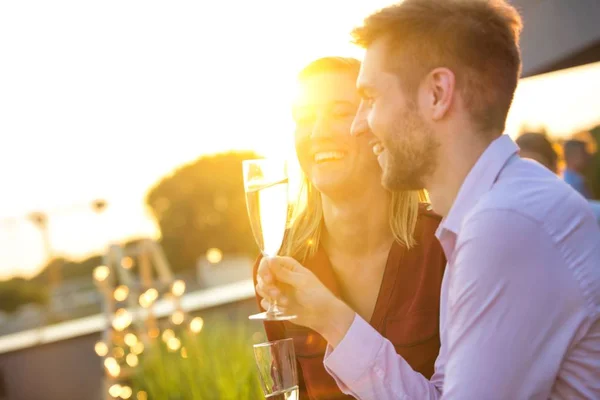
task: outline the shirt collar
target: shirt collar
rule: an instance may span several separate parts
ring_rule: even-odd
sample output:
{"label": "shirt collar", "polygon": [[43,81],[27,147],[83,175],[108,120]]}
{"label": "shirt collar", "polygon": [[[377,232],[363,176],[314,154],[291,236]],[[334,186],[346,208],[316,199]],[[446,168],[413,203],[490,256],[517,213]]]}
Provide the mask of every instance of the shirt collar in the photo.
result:
{"label": "shirt collar", "polygon": [[463,220],[468,211],[472,209],[482,195],[489,191],[495,182],[498,176],[511,157],[518,152],[518,147],[512,139],[507,135],[503,134],[492,142],[486,149],[472,168],[465,179],[449,212],[443,220],[437,230],[436,236],[440,239],[444,231],[450,231],[457,235]]}

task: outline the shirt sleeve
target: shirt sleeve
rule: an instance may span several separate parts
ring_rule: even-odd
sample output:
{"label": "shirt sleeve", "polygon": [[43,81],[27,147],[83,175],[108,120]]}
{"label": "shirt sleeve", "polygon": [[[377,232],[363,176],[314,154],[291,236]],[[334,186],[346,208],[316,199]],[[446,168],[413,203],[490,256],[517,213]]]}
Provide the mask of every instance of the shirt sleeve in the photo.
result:
{"label": "shirt sleeve", "polygon": [[582,311],[581,297],[578,293],[570,272],[561,261],[561,254],[557,251],[549,234],[544,231],[541,224],[514,211],[486,210],[468,219],[462,227],[455,251],[448,282],[447,353],[443,399],[502,399],[549,398],[563,358],[577,330],[573,322]]}
{"label": "shirt sleeve", "polygon": [[[398,355],[392,343],[381,335],[359,316],[355,314],[355,319],[345,336],[335,349],[328,347],[324,360],[325,368],[334,379],[342,392],[358,399],[369,400],[404,399],[440,399],[443,377],[436,372],[430,382],[424,376],[414,371],[404,359]],[[440,368],[436,360],[436,371]]]}

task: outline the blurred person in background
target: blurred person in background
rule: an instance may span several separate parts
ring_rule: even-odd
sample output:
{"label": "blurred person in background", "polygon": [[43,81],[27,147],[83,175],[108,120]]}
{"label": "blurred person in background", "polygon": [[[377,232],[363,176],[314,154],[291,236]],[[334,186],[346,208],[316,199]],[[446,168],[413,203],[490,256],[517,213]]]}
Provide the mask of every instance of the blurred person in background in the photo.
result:
{"label": "blurred person in background", "polygon": [[535,160],[549,169],[556,174],[558,173],[558,156],[551,142],[546,135],[542,133],[529,132],[521,135],[515,140],[520,149],[520,153],[521,157]]}
{"label": "blurred person in background", "polygon": [[[558,155],[551,142],[545,134],[541,133],[535,133],[531,132],[520,135],[516,140],[516,142],[520,149],[520,154],[522,158],[532,159],[543,165],[556,174],[558,170]],[[600,202],[598,201],[588,199],[588,203],[592,209],[600,225]],[[578,147],[581,141],[571,141],[578,144],[574,147]]]}
{"label": "blurred person in background", "polygon": [[563,173],[563,179],[583,196],[587,199],[591,199],[592,197],[585,178],[586,170],[591,159],[591,154],[589,153],[585,142],[576,139],[566,140],[563,146],[564,156],[566,167]]}
{"label": "blurred person in background", "polygon": [[[293,108],[296,152],[303,175],[303,187],[295,216],[282,247],[282,253],[303,263],[336,296],[347,304],[373,327],[393,343],[397,352],[405,358],[414,370],[430,378],[434,370],[434,363],[439,351],[439,300],[442,277],[446,262],[440,245],[433,234],[442,220],[425,205],[422,191],[389,191],[380,184],[382,171],[369,143],[372,138],[367,135],[357,137],[350,134],[351,125],[361,101],[355,85],[361,63],[353,58],[325,57],[311,63],[299,73],[299,96]],[[265,322],[265,330],[269,341],[293,337],[298,365],[300,399],[348,399],[353,398],[342,393],[323,365],[327,343],[320,334],[311,329],[293,324],[289,322]],[[261,299],[266,294],[258,292],[256,298]],[[255,266],[254,278],[260,262],[260,257]],[[263,299],[261,307],[268,308]]]}

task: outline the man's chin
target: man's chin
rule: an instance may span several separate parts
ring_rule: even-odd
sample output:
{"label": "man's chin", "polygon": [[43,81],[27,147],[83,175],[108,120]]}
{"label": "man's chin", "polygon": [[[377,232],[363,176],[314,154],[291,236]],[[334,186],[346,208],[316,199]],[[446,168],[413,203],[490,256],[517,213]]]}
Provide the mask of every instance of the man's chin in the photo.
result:
{"label": "man's chin", "polygon": [[391,170],[386,170],[382,176],[382,186],[391,191],[400,191],[415,190],[419,190],[423,188],[420,182],[415,181],[414,176],[409,177],[409,173],[401,173],[395,172]]}

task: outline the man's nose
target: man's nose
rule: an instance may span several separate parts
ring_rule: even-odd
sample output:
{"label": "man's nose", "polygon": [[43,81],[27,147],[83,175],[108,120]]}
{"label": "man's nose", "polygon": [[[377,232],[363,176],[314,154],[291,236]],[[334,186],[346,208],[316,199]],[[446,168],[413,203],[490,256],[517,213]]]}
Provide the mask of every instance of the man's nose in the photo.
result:
{"label": "man's nose", "polygon": [[365,107],[362,102],[354,118],[351,128],[351,136],[358,136],[367,133],[369,130],[367,119],[367,111]]}

